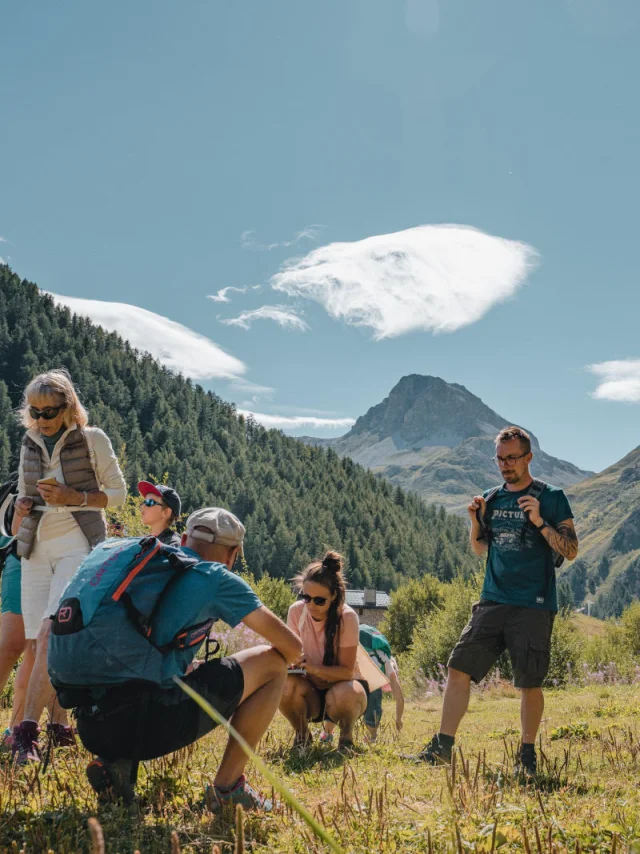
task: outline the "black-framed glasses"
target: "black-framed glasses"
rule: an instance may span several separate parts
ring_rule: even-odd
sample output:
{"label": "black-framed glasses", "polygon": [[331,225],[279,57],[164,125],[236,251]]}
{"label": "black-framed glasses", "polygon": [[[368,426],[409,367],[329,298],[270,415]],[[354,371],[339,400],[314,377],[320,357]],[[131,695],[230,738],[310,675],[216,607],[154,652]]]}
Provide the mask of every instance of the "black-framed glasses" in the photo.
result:
{"label": "black-framed glasses", "polygon": [[143,502],[142,502],[144,506],[150,507],[157,506],[163,506],[161,502],[157,501],[152,498],[145,498]]}
{"label": "black-framed glasses", "polygon": [[35,421],[42,419],[46,421],[52,420],[58,416],[59,412],[65,408],[65,404],[55,407],[46,407],[43,409],[38,409],[32,406],[29,407],[29,416]]}
{"label": "black-framed glasses", "polygon": [[528,455],[528,452],[517,456],[515,455],[510,455],[504,458],[498,455],[494,456],[492,459],[497,465],[501,467],[507,465],[512,465],[518,460]]}
{"label": "black-framed glasses", "polygon": [[312,597],[307,594],[303,593],[298,593],[298,599],[303,601],[308,605],[312,600],[315,605],[320,607],[325,605],[329,597],[324,597],[316,596]]}

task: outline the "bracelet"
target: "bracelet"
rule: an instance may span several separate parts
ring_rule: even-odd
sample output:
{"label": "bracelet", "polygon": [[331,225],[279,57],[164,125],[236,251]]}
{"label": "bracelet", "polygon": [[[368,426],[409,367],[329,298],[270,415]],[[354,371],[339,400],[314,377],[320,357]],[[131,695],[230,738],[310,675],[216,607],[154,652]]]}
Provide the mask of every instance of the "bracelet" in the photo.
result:
{"label": "bracelet", "polygon": [[538,531],[542,532],[541,531],[545,528],[548,527],[548,524],[543,520],[541,525],[540,526],[536,526]]}

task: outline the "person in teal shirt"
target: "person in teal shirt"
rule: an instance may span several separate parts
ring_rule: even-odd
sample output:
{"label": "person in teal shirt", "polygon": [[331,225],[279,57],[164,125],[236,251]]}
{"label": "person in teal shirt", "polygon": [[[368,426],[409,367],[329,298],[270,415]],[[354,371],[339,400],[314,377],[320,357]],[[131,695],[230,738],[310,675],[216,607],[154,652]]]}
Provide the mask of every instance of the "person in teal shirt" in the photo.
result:
{"label": "person in teal shirt", "polygon": [[0,534],[0,550],[4,557],[1,584],[0,653],[0,694],[2,693],[15,666],[23,655],[14,683],[14,700],[11,724],[3,733],[0,744],[5,749],[10,749],[13,744],[13,727],[22,717],[28,684],[34,662],[33,647],[26,642],[21,606],[21,562],[15,553],[14,538],[5,533],[10,530],[13,507],[13,495],[9,500],[4,502],[0,510],[1,517],[0,527],[5,534]]}
{"label": "person in teal shirt", "polygon": [[522,690],[521,705],[522,742],[515,772],[520,777],[534,777],[537,769],[535,741],[544,708],[542,686],[549,667],[552,629],[557,606],[555,579],[556,555],[573,561],[579,550],[570,505],[561,489],[545,485],[541,492],[528,469],[533,458],[530,436],[519,427],[507,427],[497,435],[495,461],[503,477],[503,485],[474,498],[467,507],[471,522],[470,543],[475,555],[486,556],[485,577],[480,601],[473,606],[472,615],[449,659],[440,730],[415,759],[434,764],[450,762],[456,732],[468,706],[471,681],[478,682],[484,678],[505,650],[509,653],[513,669],[515,686]]}

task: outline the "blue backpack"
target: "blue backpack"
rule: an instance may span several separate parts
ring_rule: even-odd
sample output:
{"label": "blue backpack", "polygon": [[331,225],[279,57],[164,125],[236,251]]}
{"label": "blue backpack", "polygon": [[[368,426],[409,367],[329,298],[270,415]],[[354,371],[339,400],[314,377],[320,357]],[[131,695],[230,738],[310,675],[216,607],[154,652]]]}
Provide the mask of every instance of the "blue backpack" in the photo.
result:
{"label": "blue backpack", "polygon": [[111,689],[121,686],[156,687],[162,682],[164,656],[171,650],[199,646],[208,636],[213,620],[183,629],[167,644],[159,646],[152,642],[155,615],[159,605],[169,593],[174,583],[200,561],[174,546],[164,545],[154,537],[110,539],[95,547],[85,559],[65,589],[53,621],[48,656],[49,676],[63,708],[94,704]]}

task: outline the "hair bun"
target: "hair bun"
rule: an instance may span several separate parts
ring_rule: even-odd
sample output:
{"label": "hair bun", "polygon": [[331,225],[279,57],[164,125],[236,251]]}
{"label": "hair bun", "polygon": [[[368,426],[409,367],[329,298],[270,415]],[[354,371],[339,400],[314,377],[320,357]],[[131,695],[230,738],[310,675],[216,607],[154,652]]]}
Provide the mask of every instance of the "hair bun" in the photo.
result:
{"label": "hair bun", "polygon": [[343,557],[337,552],[330,551],[325,554],[321,565],[328,571],[337,574],[341,572],[343,567]]}

